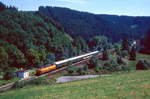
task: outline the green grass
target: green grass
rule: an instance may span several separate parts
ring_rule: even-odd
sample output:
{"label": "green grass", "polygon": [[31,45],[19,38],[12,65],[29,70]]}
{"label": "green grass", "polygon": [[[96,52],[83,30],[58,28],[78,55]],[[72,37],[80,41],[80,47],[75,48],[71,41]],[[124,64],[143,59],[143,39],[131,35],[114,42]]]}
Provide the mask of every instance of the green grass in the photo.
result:
{"label": "green grass", "polygon": [[18,79],[19,81],[19,78],[15,78],[11,80],[4,80],[0,79],[0,86],[13,82],[17,81]]}
{"label": "green grass", "polygon": [[139,60],[148,60],[149,62],[150,58],[150,55],[143,54],[139,54],[138,52],[136,59],[136,61],[130,61],[129,59],[128,63],[128,66],[132,69],[130,70],[135,70],[136,68],[136,64],[137,64]]}
{"label": "green grass", "polygon": [[0,94],[0,99],[150,99],[150,71],[138,71],[134,72],[130,72],[116,73],[112,74],[112,76],[105,77],[101,77],[97,78],[84,80],[72,82],[62,84],[48,85],[33,86],[29,86],[25,88],[19,89],[14,90],[3,93]]}

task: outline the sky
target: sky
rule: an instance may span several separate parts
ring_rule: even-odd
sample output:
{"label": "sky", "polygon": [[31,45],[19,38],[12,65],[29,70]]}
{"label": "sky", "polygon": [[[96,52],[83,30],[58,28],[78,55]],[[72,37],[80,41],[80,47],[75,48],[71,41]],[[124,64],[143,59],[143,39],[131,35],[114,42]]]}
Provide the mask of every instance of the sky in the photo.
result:
{"label": "sky", "polygon": [[3,3],[7,5],[11,5],[16,7],[20,10],[25,11],[37,11],[39,6],[50,6],[65,7],[70,8],[75,10],[84,11],[97,14],[111,14],[120,15],[137,16],[150,16],[150,0],[0,0]]}

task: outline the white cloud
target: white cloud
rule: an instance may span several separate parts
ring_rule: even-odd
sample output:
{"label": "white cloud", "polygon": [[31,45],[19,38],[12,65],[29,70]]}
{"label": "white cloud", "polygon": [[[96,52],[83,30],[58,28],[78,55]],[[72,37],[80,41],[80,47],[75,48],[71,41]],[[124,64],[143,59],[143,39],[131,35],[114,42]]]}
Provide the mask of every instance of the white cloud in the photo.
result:
{"label": "white cloud", "polygon": [[84,4],[88,1],[86,0],[55,0],[58,1],[70,3],[83,4]]}

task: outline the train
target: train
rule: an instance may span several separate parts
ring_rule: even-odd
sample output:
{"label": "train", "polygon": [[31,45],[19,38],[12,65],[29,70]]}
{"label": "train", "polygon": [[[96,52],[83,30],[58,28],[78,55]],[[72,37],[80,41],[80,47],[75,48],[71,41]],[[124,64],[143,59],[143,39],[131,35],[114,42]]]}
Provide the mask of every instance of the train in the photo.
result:
{"label": "train", "polygon": [[79,62],[79,61],[88,59],[95,55],[98,55],[99,51],[96,51],[92,52],[85,54],[77,56],[63,60],[55,62],[53,63],[55,64],[51,64],[45,65],[36,70],[36,75],[39,76],[43,74],[57,69],[68,65],[71,63],[74,63]]}

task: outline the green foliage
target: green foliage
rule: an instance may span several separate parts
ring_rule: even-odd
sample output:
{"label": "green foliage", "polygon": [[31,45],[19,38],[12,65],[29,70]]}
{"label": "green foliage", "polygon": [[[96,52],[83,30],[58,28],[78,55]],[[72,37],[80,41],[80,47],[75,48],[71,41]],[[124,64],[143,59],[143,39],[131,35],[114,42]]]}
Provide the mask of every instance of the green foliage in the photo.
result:
{"label": "green foliage", "polygon": [[129,59],[132,60],[136,60],[136,50],[135,46],[132,46],[130,53],[130,55]]}
{"label": "green foliage", "polygon": [[115,51],[114,49],[114,52],[117,54],[115,55],[121,56],[120,45],[119,43],[115,43],[114,46]]}
{"label": "green foliage", "polygon": [[103,68],[101,64],[99,63],[100,64],[96,64],[95,69],[96,72],[100,72]]}
{"label": "green foliage", "polygon": [[109,44],[108,42],[108,38],[104,36],[97,36],[93,37],[89,43],[90,48],[94,49],[95,50],[100,50],[104,47],[106,46],[110,48],[111,46],[110,42]]}
{"label": "green foliage", "polygon": [[89,68],[93,68],[97,66],[99,62],[99,60],[97,56],[94,56],[89,60],[88,64]]}
{"label": "green foliage", "polygon": [[70,65],[72,66],[68,66],[67,70],[69,74],[71,74],[75,73],[80,69],[78,67],[74,66]]}
{"label": "green foliage", "polygon": [[128,56],[128,54],[129,54],[127,50],[122,50],[121,52],[121,56],[124,57]]}
{"label": "green foliage", "polygon": [[86,72],[84,68],[79,68],[78,71],[77,71],[79,75],[84,75],[88,72],[87,71]]}
{"label": "green foliage", "polygon": [[[14,73],[16,69],[16,68],[12,67],[11,68],[9,64],[14,64],[14,61],[11,61],[12,56],[11,58],[12,55],[13,57],[13,53],[9,54],[8,53],[5,49],[4,47],[0,47],[0,72],[4,72],[2,73],[3,75],[2,74],[3,78],[3,79],[8,80],[9,80],[14,77]],[[15,64],[17,64],[18,60],[16,58],[15,60]]]}
{"label": "green foliage", "polygon": [[104,47],[103,50],[103,54],[102,59],[105,60],[109,60],[109,55],[108,51],[106,47]]}
{"label": "green foliage", "polygon": [[0,72],[2,72],[8,67],[8,63],[9,59],[8,61],[8,55],[5,49],[3,48],[5,47],[0,47]]}
{"label": "green foliage", "polygon": [[[103,35],[108,37],[109,41],[119,41],[122,39],[138,39],[142,37],[146,32],[150,25],[150,18],[148,17],[134,17],[126,16],[108,15],[97,15],[89,13],[77,11],[65,8],[54,7],[50,7],[46,6],[47,7],[40,7],[38,12],[48,16],[49,17],[53,16],[53,20],[54,19],[58,22],[64,27],[68,34],[75,36],[79,35],[83,37],[84,39],[89,40],[95,36],[99,35]],[[133,29],[137,26],[141,26],[135,29]],[[134,22],[136,25],[133,25]],[[142,35],[141,33],[142,30]]]}
{"label": "green foliage", "polygon": [[128,53],[130,49],[129,48],[129,41],[125,39],[125,40],[122,41],[122,45],[121,48],[122,50],[126,50]]}
{"label": "green foliage", "polygon": [[[84,99],[103,99],[104,97],[107,99],[149,99],[150,95],[149,92],[150,94],[149,86],[150,82],[149,77],[150,79],[150,71],[135,71],[133,72],[124,73],[126,72],[119,73],[115,73],[110,75],[111,76],[104,77],[100,77],[92,79],[88,79],[84,80],[71,82],[59,84],[57,84],[53,86],[49,85],[33,86],[28,86],[30,87],[14,90],[8,91],[0,94],[1,99],[37,99],[38,96],[38,98],[47,99],[56,99],[54,98],[61,99],[67,99],[65,98],[72,99],[81,99],[81,97]],[[72,94],[72,92],[75,92],[75,94]]]}
{"label": "green foliage", "polygon": [[119,65],[116,61],[112,60],[110,60],[110,61],[104,64],[103,69],[105,69],[111,72],[122,71],[126,71],[130,69],[125,65]]}
{"label": "green foliage", "polygon": [[136,65],[136,69],[139,70],[146,70],[150,69],[150,63],[146,60],[139,60],[137,64]]}
{"label": "green foliage", "polygon": [[34,80],[24,81],[19,81],[15,82],[14,86],[12,87],[15,88],[22,88],[28,85],[42,85],[40,84],[44,85],[42,84],[48,84],[48,82],[46,82],[46,78],[44,77],[39,77],[41,78],[32,79]]}
{"label": "green foliage", "polygon": [[150,42],[149,44],[150,40],[150,27],[146,33],[146,36],[142,39],[141,39],[140,43],[143,48],[140,49],[140,51],[141,53],[150,54]]}
{"label": "green foliage", "polygon": [[87,74],[88,70],[88,65],[86,64],[82,67],[72,66],[72,65],[68,67],[67,71],[68,71],[69,74],[82,75]]}
{"label": "green foliage", "polygon": [[85,64],[83,68],[83,69],[86,73],[88,70],[89,69],[87,64]]}
{"label": "green foliage", "polygon": [[123,59],[122,57],[118,56],[117,59],[117,63],[120,65],[126,65],[126,63]]}
{"label": "green foliage", "polygon": [[88,50],[88,46],[83,38],[79,36],[80,37],[76,37],[74,40],[74,45],[77,49],[78,51],[77,52],[79,56],[83,50],[84,53],[85,52],[89,51]]}
{"label": "green foliage", "polygon": [[4,5],[4,4],[0,2],[0,11],[2,11],[6,9],[6,5]]}
{"label": "green foliage", "polygon": [[[11,71],[12,66],[13,67],[22,68],[32,68],[33,66],[38,67],[48,63],[52,63],[56,59],[63,59],[64,57],[68,57],[73,56],[73,51],[76,47],[73,46],[73,39],[62,30],[60,26],[57,26],[54,21],[50,18],[45,17],[36,13],[37,14],[33,14],[28,12],[23,12],[15,10],[14,9],[13,7],[10,7],[6,9],[2,11],[1,10],[0,17],[0,51],[1,49],[0,56],[0,62],[1,60],[0,67],[0,71],[7,72],[3,70],[8,70],[9,67]],[[48,58],[49,53],[53,54],[54,58],[52,60]],[[83,46],[84,46],[81,50],[85,50],[85,44],[86,44],[83,40]],[[1,8],[4,5],[0,5]],[[75,54],[76,50],[74,50]]]}

